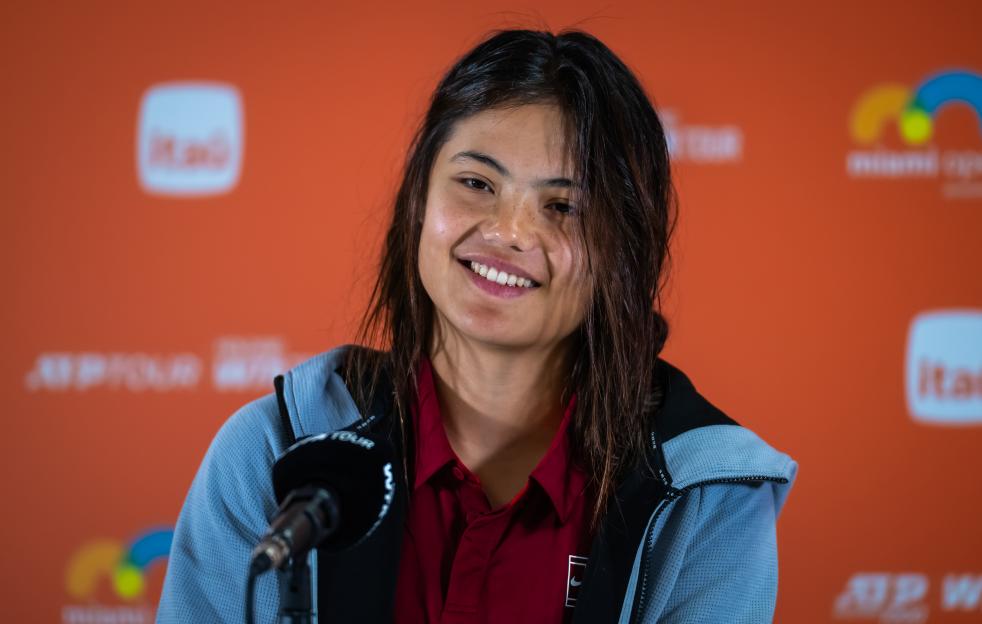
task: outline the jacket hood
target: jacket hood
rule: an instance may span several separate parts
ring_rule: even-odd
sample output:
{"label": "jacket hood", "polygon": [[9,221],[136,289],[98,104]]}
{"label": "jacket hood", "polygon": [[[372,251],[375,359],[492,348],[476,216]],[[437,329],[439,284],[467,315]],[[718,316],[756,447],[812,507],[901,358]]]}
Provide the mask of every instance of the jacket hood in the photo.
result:
{"label": "jacket hood", "polygon": [[282,399],[281,410],[285,409],[297,438],[348,427],[361,418],[359,412],[343,378],[339,373],[350,345],[343,345],[314,356],[295,366],[283,374],[282,391],[277,386],[278,394]]}
{"label": "jacket hood", "polygon": [[662,481],[671,489],[682,490],[700,483],[753,478],[775,482],[777,512],[782,507],[796,475],[798,464],[787,454],[776,450],[753,431],[743,426],[720,410],[699,393],[686,375],[672,364],[658,359],[659,372],[666,395],[665,402],[656,415],[655,429],[656,435],[654,454],[666,472]]}

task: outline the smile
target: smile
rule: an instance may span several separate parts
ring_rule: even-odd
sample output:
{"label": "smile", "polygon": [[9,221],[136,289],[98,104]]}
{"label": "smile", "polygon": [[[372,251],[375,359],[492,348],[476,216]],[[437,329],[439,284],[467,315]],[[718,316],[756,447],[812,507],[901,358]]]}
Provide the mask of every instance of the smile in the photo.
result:
{"label": "smile", "polygon": [[533,280],[513,275],[474,261],[461,261],[461,264],[468,268],[474,273],[482,277],[488,281],[503,286],[518,288],[532,288],[539,285]]}

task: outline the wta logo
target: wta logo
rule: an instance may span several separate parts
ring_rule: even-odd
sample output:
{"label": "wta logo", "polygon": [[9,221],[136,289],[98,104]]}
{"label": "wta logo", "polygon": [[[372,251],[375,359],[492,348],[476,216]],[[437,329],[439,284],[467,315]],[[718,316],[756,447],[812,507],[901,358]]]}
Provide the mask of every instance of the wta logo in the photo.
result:
{"label": "wta logo", "polygon": [[[965,106],[974,113],[977,125],[976,134],[982,138],[982,75],[966,70],[950,70],[930,75],[914,88],[900,84],[881,84],[866,91],[857,99],[849,118],[849,131],[854,143],[871,149],[852,150],[847,156],[847,173],[854,178],[943,178],[947,181],[942,193],[948,197],[975,197],[982,196],[982,162],[982,151],[952,148],[942,150],[934,144],[936,126],[944,111],[952,107]],[[906,149],[890,149],[884,146],[891,136],[897,136]]]}
{"label": "wta logo", "polygon": [[[140,534],[128,544],[108,539],[91,541],[79,548],[68,563],[66,574],[66,589],[69,596],[76,601],[84,601],[85,605],[70,605],[63,608],[63,623],[103,621],[152,622],[153,612],[145,603],[148,573],[167,559],[173,539],[173,530],[169,528],[155,528]],[[111,597],[129,604],[118,606],[99,605],[99,598]]]}

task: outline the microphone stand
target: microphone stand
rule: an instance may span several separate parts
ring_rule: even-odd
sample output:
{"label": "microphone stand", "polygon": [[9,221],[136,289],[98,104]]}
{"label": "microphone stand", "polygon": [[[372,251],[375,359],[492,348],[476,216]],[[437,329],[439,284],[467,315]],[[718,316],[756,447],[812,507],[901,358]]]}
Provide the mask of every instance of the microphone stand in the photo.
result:
{"label": "microphone stand", "polygon": [[281,585],[280,600],[280,607],[278,619],[279,624],[313,624],[316,620],[316,614],[313,610],[313,604],[311,586],[311,575],[306,556],[292,557],[283,574],[284,578]]}

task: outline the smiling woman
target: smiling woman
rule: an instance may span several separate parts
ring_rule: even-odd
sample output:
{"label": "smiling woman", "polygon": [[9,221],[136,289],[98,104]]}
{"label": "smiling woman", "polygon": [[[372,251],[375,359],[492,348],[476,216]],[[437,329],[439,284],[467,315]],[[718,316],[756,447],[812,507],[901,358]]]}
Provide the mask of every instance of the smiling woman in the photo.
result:
{"label": "smiling woman", "polygon": [[[299,365],[276,379],[276,391],[243,407],[222,427],[196,476],[178,523],[158,621],[240,621],[249,554],[277,510],[268,474],[273,461],[297,438],[348,428],[384,435],[397,449],[399,496],[381,527],[344,554],[321,550],[313,560],[320,614],[330,622],[761,622],[771,620],[777,592],[776,520],[795,477],[798,464],[701,397],[686,375],[659,356],[669,333],[659,305],[676,211],[665,132],[637,77],[603,43],[587,33],[508,30],[494,33],[458,60],[439,83],[411,146],[382,253],[379,275],[358,339],[364,346],[339,346]],[[273,621],[283,583],[269,579],[257,587],[260,621]]]}
{"label": "smiling woman", "polygon": [[520,490],[553,438],[562,413],[561,397],[568,372],[562,365],[575,349],[573,333],[582,323],[593,288],[576,214],[570,212],[570,178],[551,174],[568,161],[562,141],[560,109],[553,105],[527,105],[482,111],[458,123],[454,133],[438,153],[431,173],[419,246],[419,273],[422,284],[434,307],[434,348],[429,351],[441,397],[447,405],[442,414],[451,444],[463,463],[479,477],[494,508],[506,502]]}

